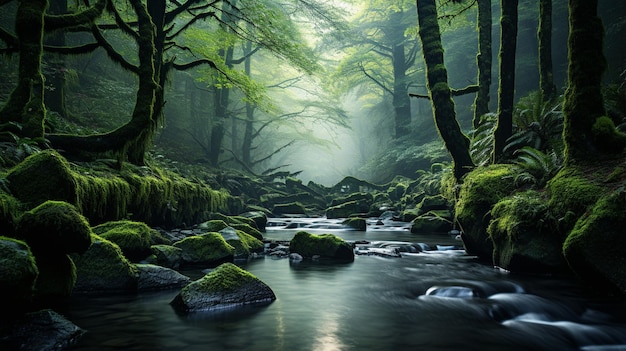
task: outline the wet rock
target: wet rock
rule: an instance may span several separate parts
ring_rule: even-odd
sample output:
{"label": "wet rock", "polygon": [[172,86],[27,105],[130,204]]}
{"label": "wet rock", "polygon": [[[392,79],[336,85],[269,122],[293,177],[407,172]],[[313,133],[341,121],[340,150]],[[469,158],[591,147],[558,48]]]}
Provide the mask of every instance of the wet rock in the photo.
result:
{"label": "wet rock", "polygon": [[182,260],[182,249],[180,248],[169,245],[152,245],[151,248],[152,254],[155,258],[155,263],[161,266],[169,268],[176,269],[180,268]]}
{"label": "wet rock", "polygon": [[0,336],[0,349],[4,350],[27,351],[35,350],[40,351],[62,350],[74,344],[86,332],[72,323],[59,314],[51,310],[42,310],[40,311],[28,313],[18,320],[14,322],[7,335]]}
{"label": "wet rock", "polygon": [[183,264],[188,265],[196,265],[200,264],[212,266],[216,266],[224,262],[232,261],[235,252],[235,248],[226,242],[220,233],[211,232],[211,233],[188,237],[174,244],[174,246],[182,249],[182,256]]}
{"label": "wet rock", "polygon": [[296,233],[290,243],[290,252],[299,254],[306,258],[311,258],[316,255],[318,255],[322,258],[330,258],[345,261],[354,261],[354,254],[352,246],[339,237],[332,234],[327,234],[315,235],[302,231],[297,233]]}
{"label": "wet rock", "polygon": [[182,287],[190,283],[191,279],[188,277],[172,269],[150,264],[135,264],[138,274],[138,291],[162,290]]}
{"label": "wet rock", "polygon": [[224,263],[200,279],[187,285],[181,291],[170,303],[176,311],[183,313],[206,311],[210,311],[218,309],[229,308],[251,304],[273,302],[276,298],[274,292],[266,284],[250,273],[231,263]]}
{"label": "wet rock", "polygon": [[3,303],[6,309],[3,313],[7,313],[7,310],[17,309],[21,306],[30,302],[35,282],[38,275],[38,269],[31,251],[25,242],[11,238],[0,236],[0,294],[3,298]]}

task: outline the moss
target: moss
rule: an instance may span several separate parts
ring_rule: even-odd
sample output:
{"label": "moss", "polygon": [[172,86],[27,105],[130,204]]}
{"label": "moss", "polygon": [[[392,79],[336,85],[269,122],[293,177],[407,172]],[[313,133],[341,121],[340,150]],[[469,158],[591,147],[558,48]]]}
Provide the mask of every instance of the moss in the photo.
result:
{"label": "moss", "polygon": [[25,239],[29,244],[33,250],[40,254],[57,254],[82,253],[86,251],[91,244],[91,230],[88,222],[76,209],[73,205],[59,201],[47,201],[42,204],[29,211],[25,212],[20,219],[16,231],[17,235]]}
{"label": "moss", "polygon": [[486,230],[491,218],[490,212],[493,206],[502,199],[514,192],[515,188],[513,182],[514,170],[508,165],[501,164],[478,168],[471,172],[464,178],[455,207],[455,211],[457,219],[463,232],[463,241],[468,254],[476,255],[491,262],[492,256],[492,244]]}
{"label": "moss", "polygon": [[563,252],[568,263],[572,270],[587,281],[591,283],[596,291],[618,292],[622,295],[626,295],[626,256],[622,253],[626,243],[626,236],[623,229],[626,225],[626,193],[623,189],[602,197],[588,214],[579,219],[563,245]]}
{"label": "moss", "polygon": [[290,251],[293,253],[297,253],[307,258],[310,258],[318,255],[325,258],[333,258],[350,261],[354,261],[354,255],[352,247],[342,239],[332,234],[325,234],[315,235],[302,231],[297,233],[296,233],[290,242]]}
{"label": "moss", "polygon": [[275,216],[279,216],[289,214],[302,215],[306,215],[306,210],[303,204],[298,202],[292,202],[294,203],[279,204],[272,206],[272,212]]}
{"label": "moss", "polygon": [[77,204],[77,195],[76,182],[73,176],[67,161],[55,151],[46,150],[32,155],[28,157],[22,162],[10,170],[7,175],[8,185],[11,192],[17,199],[34,207],[42,203],[47,200],[56,200],[63,201],[73,204]]}
{"label": "moss", "polygon": [[450,211],[446,210],[433,210],[420,215],[411,221],[411,233],[446,233],[452,230],[452,218]]}
{"label": "moss", "polygon": [[[8,311],[12,312],[16,312],[25,304],[30,302],[32,295],[36,279],[39,273],[34,257],[30,249],[26,243],[16,239],[0,236],[0,294],[3,298],[3,305],[6,310],[3,314]],[[0,319],[8,316],[4,315]]]}
{"label": "moss", "polygon": [[240,230],[236,230],[236,234],[239,239],[227,239],[226,242],[232,246],[233,246],[235,250],[234,255],[237,257],[243,257],[247,258],[250,254],[255,252],[258,253],[264,251],[264,244],[258,239]]}
{"label": "moss", "polygon": [[[255,282],[259,280],[251,273],[231,263],[223,263],[215,269],[204,276],[204,277],[197,281],[197,283],[204,291],[217,292],[227,292],[232,291],[251,282]],[[185,287],[183,291],[189,287]]]}
{"label": "moss", "polygon": [[135,268],[124,256],[118,245],[95,234],[92,234],[92,244],[84,254],[80,255],[70,255],[77,268],[77,280],[75,286],[75,291],[84,292],[104,292],[108,291],[119,292],[127,292],[136,291],[137,285],[137,273]]}
{"label": "moss", "polygon": [[166,239],[161,236],[159,232],[147,226],[145,223],[125,220],[121,221],[114,221],[105,223],[92,228],[93,232],[98,235],[117,244],[120,248],[125,256],[133,262],[137,262],[147,257],[151,252],[150,245],[166,243]]}
{"label": "moss", "polygon": [[572,166],[564,168],[552,179],[547,183],[547,191],[550,199],[548,204],[553,215],[560,220],[561,225],[559,229],[562,235],[567,234],[574,224],[576,220],[586,212],[597,200],[604,192],[602,187],[586,177],[580,170]]}
{"label": "moss", "polygon": [[209,232],[218,232],[223,229],[228,227],[229,226],[225,221],[221,220],[209,220],[198,225],[198,228],[205,230]]}
{"label": "moss", "polygon": [[359,231],[366,231],[367,227],[365,218],[348,218],[342,222],[342,225],[344,225]]}
{"label": "moss", "polygon": [[626,134],[620,132],[616,129],[613,121],[608,116],[601,116],[596,119],[592,127],[592,133],[595,143],[602,152],[610,154],[618,154],[622,152],[626,146]]}
{"label": "moss", "polygon": [[15,225],[19,216],[21,215],[22,211],[22,204],[14,197],[0,190],[0,233],[4,233],[6,235],[13,235],[15,230]]}
{"label": "moss", "polygon": [[492,219],[487,230],[494,245],[493,258],[494,264],[514,272],[533,273],[550,273],[563,272],[565,268],[565,262],[562,257],[561,250],[563,239],[555,230],[556,221],[549,212],[548,203],[544,193],[533,191],[519,192],[498,202],[491,211]]}
{"label": "moss", "polygon": [[261,232],[257,229],[247,224],[232,224],[231,226],[239,231],[242,231],[258,240],[263,240],[263,236]]}
{"label": "moss", "polygon": [[235,252],[235,248],[226,242],[220,233],[211,232],[201,235],[188,237],[180,241],[173,244],[174,247],[177,247],[183,250],[182,255],[184,263],[189,264],[212,264],[221,263],[225,260],[231,260]]}

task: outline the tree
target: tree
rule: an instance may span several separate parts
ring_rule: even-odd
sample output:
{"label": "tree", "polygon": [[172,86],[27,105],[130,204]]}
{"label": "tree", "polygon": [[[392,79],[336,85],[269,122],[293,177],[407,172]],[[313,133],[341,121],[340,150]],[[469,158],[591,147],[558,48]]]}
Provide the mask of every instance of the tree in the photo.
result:
{"label": "tree", "polygon": [[[41,139],[44,135],[44,125],[46,114],[44,103],[44,79],[42,73],[42,54],[44,49],[43,42],[44,34],[56,31],[79,26],[93,22],[103,11],[106,1],[101,0],[82,12],[60,15],[47,15],[46,11],[49,5],[47,0],[27,0],[19,2],[15,20],[15,38],[8,31],[2,30],[2,40],[8,44],[7,53],[19,52],[19,71],[18,82],[6,103],[0,111],[0,123],[23,137]],[[20,125],[21,130],[17,131],[10,124]],[[5,1],[0,6],[9,2]]]}
{"label": "tree", "polygon": [[437,8],[434,0],[417,0],[417,9],[419,25],[419,33],[424,59],[426,65],[427,85],[433,109],[436,126],[454,162],[454,175],[457,181],[461,181],[462,177],[474,167],[469,151],[469,139],[462,132],[456,118],[455,106],[452,97],[451,89],[448,84],[447,72],[444,62],[444,51],[442,45],[437,13]]}
{"label": "tree", "polygon": [[385,1],[368,1],[366,5],[355,21],[356,25],[351,38],[347,42],[349,47],[348,54],[340,65],[339,79],[342,83],[344,90],[348,90],[362,84],[367,85],[381,92],[381,96],[387,95],[392,99],[394,134],[395,138],[399,138],[410,133],[411,112],[408,88],[412,81],[412,75],[416,72],[415,65],[415,59],[419,49],[418,41],[405,33],[415,22],[415,14],[411,0],[396,0],[391,2]]}
{"label": "tree", "polygon": [[491,0],[477,0],[478,6],[478,18],[477,22],[478,30],[478,52],[477,56],[478,76],[478,91],[475,98],[473,124],[474,129],[478,129],[481,116],[489,112],[491,76],[492,62],[492,43],[491,39],[492,25],[492,21]]}
{"label": "tree", "polygon": [[598,0],[569,0],[569,19],[570,31],[568,40],[569,52],[568,81],[563,108],[564,120],[565,162],[569,164],[600,157],[604,154],[618,154],[622,152],[626,143],[626,136],[616,131],[612,120],[606,116],[601,89],[602,76],[606,68],[606,62],[603,51],[603,41],[604,35],[602,22],[597,13]]}
{"label": "tree", "polygon": [[553,77],[552,52],[552,0],[539,0],[539,23],[538,27],[539,55],[540,90],[543,101],[551,101],[556,96],[556,88]]}
{"label": "tree", "polygon": [[515,62],[517,39],[518,5],[518,0],[501,0],[501,6],[502,10],[501,19],[501,31],[499,61],[500,61],[497,122],[494,132],[494,144],[492,158],[492,163],[497,163],[503,155],[503,151],[506,144],[506,140],[512,135],[513,125],[512,120],[514,104],[515,86]]}

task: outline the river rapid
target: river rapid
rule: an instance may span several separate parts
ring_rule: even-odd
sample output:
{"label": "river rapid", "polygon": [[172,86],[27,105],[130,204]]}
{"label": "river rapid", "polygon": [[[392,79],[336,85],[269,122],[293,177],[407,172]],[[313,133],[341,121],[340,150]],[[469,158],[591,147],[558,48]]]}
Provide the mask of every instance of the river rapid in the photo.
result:
{"label": "river rapid", "polygon": [[[169,304],[179,290],[130,295],[90,297],[74,296],[63,314],[87,332],[71,350],[127,350],[131,351],[158,350],[318,350],[322,351],[341,350],[585,350],[626,350],[626,303],[594,296],[572,277],[517,276],[477,262],[460,250],[435,250],[419,253],[403,253],[401,257],[382,257],[375,255],[357,255],[353,263],[298,262],[266,256],[238,263],[271,287],[278,298],[271,304],[217,312],[178,315]],[[320,229],[320,233],[331,232],[350,241],[399,241],[427,243],[434,249],[438,245],[461,245],[450,235],[415,235],[402,228],[371,228],[366,232]],[[264,234],[268,239],[289,240],[298,229],[270,229]],[[197,271],[184,272],[195,278],[204,274]]]}

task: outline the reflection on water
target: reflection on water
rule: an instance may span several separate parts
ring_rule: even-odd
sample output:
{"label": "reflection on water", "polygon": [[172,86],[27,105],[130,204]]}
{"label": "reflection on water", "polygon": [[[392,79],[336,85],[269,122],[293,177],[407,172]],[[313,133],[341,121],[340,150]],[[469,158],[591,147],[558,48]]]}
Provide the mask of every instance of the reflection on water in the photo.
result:
{"label": "reflection on water", "polygon": [[[270,286],[278,299],[269,305],[247,307],[242,310],[178,316],[168,304],[178,291],[109,297],[76,297],[64,315],[88,332],[73,349],[78,350],[395,350],[626,350],[626,323],[623,303],[585,299],[573,280],[539,277],[513,277],[493,268],[475,262],[457,250],[404,255],[400,258],[385,258],[374,256],[357,256],[353,263],[329,264],[308,262],[292,263],[285,259],[259,258],[242,265]],[[417,237],[408,233],[367,232],[336,232],[349,240],[396,240],[448,244],[455,240],[446,236]],[[266,237],[277,239],[291,239],[292,233],[277,230],[266,233]],[[463,292],[457,297],[453,291]]]}

